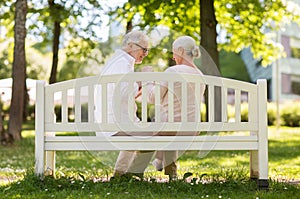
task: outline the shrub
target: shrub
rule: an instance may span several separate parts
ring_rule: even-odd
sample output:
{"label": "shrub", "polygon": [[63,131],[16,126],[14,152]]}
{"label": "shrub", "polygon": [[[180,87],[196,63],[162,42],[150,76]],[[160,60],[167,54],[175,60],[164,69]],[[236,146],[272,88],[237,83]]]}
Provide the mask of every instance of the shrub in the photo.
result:
{"label": "shrub", "polygon": [[282,125],[286,126],[295,127],[299,127],[300,125],[300,103],[298,102],[288,102],[282,106],[281,113],[281,119]]}
{"label": "shrub", "polygon": [[242,103],[241,106],[241,121],[243,122],[247,122],[248,120],[248,110],[249,106],[248,103]]}
{"label": "shrub", "polygon": [[267,106],[268,123],[268,125],[275,125],[276,119],[276,103],[272,102],[269,102]]}

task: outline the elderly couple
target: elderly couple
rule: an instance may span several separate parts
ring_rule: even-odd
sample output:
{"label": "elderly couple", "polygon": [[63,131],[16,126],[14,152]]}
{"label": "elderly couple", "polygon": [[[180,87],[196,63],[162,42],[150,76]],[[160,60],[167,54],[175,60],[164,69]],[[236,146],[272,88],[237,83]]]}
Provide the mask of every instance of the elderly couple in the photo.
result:
{"label": "elderly couple", "polygon": [[[149,51],[148,46],[149,38],[141,31],[132,31],[125,35],[122,42],[122,48],[116,51],[112,58],[107,62],[100,75],[123,74],[134,72],[134,64],[141,64],[144,57],[148,55]],[[188,36],[181,36],[174,41],[172,46],[173,58],[177,65],[168,68],[165,72],[185,73],[203,75],[201,71],[194,65],[194,58],[200,57],[200,51],[194,39]],[[136,175],[141,177],[149,163],[155,152],[131,151],[120,151],[119,155],[116,162],[114,170],[114,178],[129,175]],[[165,175],[169,175],[169,180],[173,180],[177,179],[177,168],[176,163],[178,156],[178,151],[157,151],[153,164],[157,170],[162,171],[164,168]],[[181,88],[177,85],[174,86],[174,91],[177,96],[174,102],[174,121],[180,121],[181,117]],[[161,115],[162,121],[167,121],[168,109],[168,100],[164,97],[168,91],[166,87],[161,87],[161,104],[162,108]],[[114,85],[108,85],[108,104],[108,109],[109,119],[113,121],[112,116],[113,118],[113,95]],[[195,113],[195,95],[188,95],[188,101],[193,103],[188,103],[188,120],[193,120]],[[125,97],[123,101],[121,98],[122,107],[121,116],[121,120],[124,121],[128,120],[128,110],[124,110],[129,106]],[[96,105],[95,114],[95,118],[100,121],[101,111],[101,107]],[[116,133],[107,133],[110,135],[124,135],[124,132]],[[191,89],[195,89],[194,85],[187,88],[189,89],[188,93],[194,93]],[[195,135],[199,132],[186,132],[186,135]],[[201,95],[203,95],[205,87],[204,84],[201,88]],[[152,70],[149,66],[146,70],[143,70],[148,72]],[[140,120],[135,114],[135,119],[138,123]],[[102,135],[106,132],[97,132],[97,135]],[[176,135],[177,131],[173,133],[169,133],[168,135]],[[96,98],[96,102],[99,104],[99,99]],[[149,95],[151,96],[151,91]]]}

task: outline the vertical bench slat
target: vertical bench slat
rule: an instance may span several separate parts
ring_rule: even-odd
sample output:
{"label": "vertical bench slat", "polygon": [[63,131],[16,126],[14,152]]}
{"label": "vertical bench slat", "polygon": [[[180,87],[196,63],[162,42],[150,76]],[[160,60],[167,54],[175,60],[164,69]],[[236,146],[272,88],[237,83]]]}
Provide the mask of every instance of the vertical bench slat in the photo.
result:
{"label": "vertical bench slat", "polygon": [[201,111],[202,97],[200,91],[201,87],[200,89],[200,84],[196,82],[195,85],[195,122],[201,122]]}
{"label": "vertical bench slat", "polygon": [[45,122],[50,123],[52,123],[56,121],[55,109],[54,102],[54,96],[55,92],[51,91],[47,91],[46,87],[45,90],[45,104],[47,104],[48,105],[44,107],[45,109]]}
{"label": "vertical bench slat", "polygon": [[88,88],[88,121],[89,123],[93,123],[94,121],[94,88],[95,90],[94,85],[89,85]]}
{"label": "vertical bench slat", "polygon": [[126,89],[127,85],[125,86],[125,82],[116,82],[115,84],[111,83],[107,85],[109,85],[109,87],[113,87],[114,90],[112,102],[114,103],[112,104],[114,119],[115,121],[111,121],[109,122],[113,122],[117,121],[120,122],[121,122],[121,110],[123,107],[121,105],[121,101],[126,99],[123,99],[121,93],[122,93],[126,92],[123,90]]}
{"label": "vertical bench slat", "polygon": [[240,122],[241,120],[241,91],[236,89],[235,90],[235,120],[236,122]]}
{"label": "vertical bench slat", "polygon": [[68,102],[67,97],[68,99],[67,92],[69,90],[65,89],[67,90],[62,90],[62,96],[61,111],[62,123],[67,123],[68,121]]}
{"label": "vertical bench slat", "polygon": [[213,106],[215,106],[214,99],[215,101],[214,89],[214,85],[208,85],[208,121],[210,122],[214,122],[215,118],[214,120],[215,107]]}
{"label": "vertical bench slat", "polygon": [[103,123],[107,123],[108,122],[107,119],[107,84],[105,83],[104,82],[101,86],[101,92],[102,90],[101,97],[102,101],[101,102],[101,109],[102,113],[101,120],[102,118],[101,122]]}
{"label": "vertical bench slat", "polygon": [[223,122],[227,122],[228,120],[227,106],[228,102],[227,103],[228,97],[228,91],[227,87],[223,87],[221,91],[222,100],[221,104],[222,102],[221,108],[222,106],[222,111],[221,115],[222,113],[221,118],[222,116],[221,121]]}
{"label": "vertical bench slat", "polygon": [[255,93],[249,92],[248,95],[248,121],[251,122],[257,122],[258,120],[257,116],[258,112],[257,108],[258,106],[258,101],[257,94]]}
{"label": "vertical bench slat", "polygon": [[134,121],[135,117],[134,118],[135,112],[135,98],[134,83],[133,81],[129,81],[128,84],[128,107],[129,121]]}
{"label": "vertical bench slat", "polygon": [[141,107],[142,105],[141,109],[142,108],[141,112],[142,110],[142,122],[147,122],[147,97],[148,99],[147,95],[148,97],[147,87],[147,83],[142,83],[142,100]]}
{"label": "vertical bench slat", "polygon": [[160,107],[161,109],[160,100],[160,83],[156,82],[155,83],[155,90],[154,88],[155,96],[155,122],[161,122],[160,111],[161,113]]}
{"label": "vertical bench slat", "polygon": [[174,83],[175,82],[171,81],[169,82],[168,83],[168,121],[170,122],[174,122]]}
{"label": "vertical bench slat", "polygon": [[188,104],[187,97],[187,82],[181,82],[181,89],[182,87],[181,92],[182,96],[180,97],[182,98],[181,101],[182,99],[181,106],[182,107],[181,114],[181,121],[183,122],[187,122],[187,102]]}
{"label": "vertical bench slat", "polygon": [[75,90],[75,100],[74,105],[75,103],[75,123],[80,123],[81,121],[81,103],[80,99],[81,93],[80,87],[76,87]]}

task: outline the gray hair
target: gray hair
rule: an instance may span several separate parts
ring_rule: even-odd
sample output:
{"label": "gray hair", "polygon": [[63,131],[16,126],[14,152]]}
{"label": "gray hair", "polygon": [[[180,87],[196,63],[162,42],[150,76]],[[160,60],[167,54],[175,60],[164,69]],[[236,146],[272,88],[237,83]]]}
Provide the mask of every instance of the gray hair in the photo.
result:
{"label": "gray hair", "polygon": [[148,36],[143,32],[138,30],[134,30],[136,31],[132,31],[126,34],[123,39],[122,44],[122,49],[126,49],[128,45],[128,44],[133,43],[141,43],[139,42],[144,41],[148,42],[149,40]]}
{"label": "gray hair", "polygon": [[192,37],[188,36],[180,36],[182,37],[178,37],[173,43],[173,48],[177,49],[181,47],[182,48],[185,50],[186,54],[187,55],[193,58],[197,58],[200,57],[201,53],[199,48],[196,44],[196,42]]}

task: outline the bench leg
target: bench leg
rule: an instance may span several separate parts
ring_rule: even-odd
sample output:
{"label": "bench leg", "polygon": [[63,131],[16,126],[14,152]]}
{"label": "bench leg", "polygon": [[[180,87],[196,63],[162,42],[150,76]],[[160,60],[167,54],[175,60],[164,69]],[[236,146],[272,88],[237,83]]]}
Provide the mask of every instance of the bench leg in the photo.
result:
{"label": "bench leg", "polygon": [[258,179],[257,182],[258,189],[263,190],[269,190],[269,184],[268,179]]}
{"label": "bench leg", "polygon": [[258,151],[250,151],[250,178],[253,179],[258,179],[259,177],[259,168],[258,155]]}
{"label": "bench leg", "polygon": [[266,176],[267,176],[268,163],[267,157],[263,158],[259,161],[259,152],[257,151],[250,151],[250,178],[257,181],[256,182],[259,190],[268,190],[269,188],[269,184],[268,180]]}
{"label": "bench leg", "polygon": [[45,175],[50,175],[54,177],[55,177],[55,158],[56,154],[55,151],[46,151],[46,160],[45,169],[46,167]]}
{"label": "bench leg", "polygon": [[40,154],[40,152],[36,152],[35,159],[35,175],[41,178],[42,180],[44,176],[44,159],[45,155],[43,151],[42,150]]}

